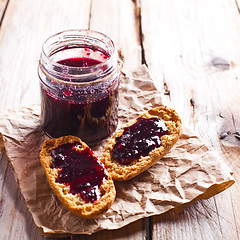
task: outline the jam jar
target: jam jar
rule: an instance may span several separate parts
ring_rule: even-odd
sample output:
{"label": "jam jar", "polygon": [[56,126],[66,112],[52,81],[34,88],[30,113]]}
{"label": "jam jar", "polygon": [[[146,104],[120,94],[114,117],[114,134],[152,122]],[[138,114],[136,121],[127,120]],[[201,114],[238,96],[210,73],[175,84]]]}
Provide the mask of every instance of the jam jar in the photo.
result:
{"label": "jam jar", "polygon": [[43,129],[49,137],[58,137],[66,135],[74,135],[79,137],[89,145],[93,146],[99,143],[115,131],[118,121],[117,108],[118,110],[119,78],[118,56],[116,49],[112,40],[102,33],[90,30],[69,30],[57,34],[50,37],[43,43],[41,56],[40,56],[38,72],[40,81],[41,97],[41,120]]}

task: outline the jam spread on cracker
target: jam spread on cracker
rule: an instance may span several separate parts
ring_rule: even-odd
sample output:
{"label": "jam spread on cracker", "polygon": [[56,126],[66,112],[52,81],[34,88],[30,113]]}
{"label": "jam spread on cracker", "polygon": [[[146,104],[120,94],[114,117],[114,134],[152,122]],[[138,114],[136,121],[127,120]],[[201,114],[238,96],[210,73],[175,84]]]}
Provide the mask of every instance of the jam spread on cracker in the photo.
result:
{"label": "jam spread on cracker", "polygon": [[132,125],[124,128],[124,132],[120,137],[116,138],[116,143],[112,151],[112,154],[116,161],[123,165],[127,165],[131,164],[134,160],[139,159],[140,156],[147,156],[150,151],[161,146],[161,137],[164,135],[168,135],[168,130],[165,124],[161,119],[153,117],[154,118],[143,118],[139,117],[136,122]]}
{"label": "jam spread on cracker", "polygon": [[100,190],[100,187],[103,182],[103,180],[108,178],[105,171],[105,167],[102,164],[88,147],[83,149],[80,142],[70,143],[62,144],[55,148],[51,150],[51,155],[53,159],[52,163],[51,168],[58,168],[59,170],[58,175],[56,181],[58,183],[62,183],[70,187],[70,192],[73,194],[80,194],[81,198],[87,203],[90,202],[92,203],[97,200],[101,198],[102,194]]}

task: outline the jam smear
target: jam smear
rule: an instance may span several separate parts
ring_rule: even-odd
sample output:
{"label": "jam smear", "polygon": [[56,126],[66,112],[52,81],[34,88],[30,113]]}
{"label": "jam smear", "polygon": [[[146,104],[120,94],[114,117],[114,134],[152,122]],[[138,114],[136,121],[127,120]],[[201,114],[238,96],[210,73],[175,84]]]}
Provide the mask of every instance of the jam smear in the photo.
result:
{"label": "jam smear", "polygon": [[[118,99],[118,84],[114,84],[116,85],[108,89],[103,94],[101,91],[101,97],[96,96],[90,100],[84,99],[79,100],[80,95],[78,91],[66,89],[61,90],[56,93],[51,93],[47,91],[43,85],[41,86],[42,106],[42,116],[43,128],[48,135],[55,138],[67,135],[74,135],[79,137],[90,146],[94,146],[110,135],[116,129],[118,116],[117,117]],[[101,63],[100,61],[89,58],[70,58],[59,61],[58,63],[73,67],[92,66]]]}
{"label": "jam smear", "polygon": [[102,195],[100,191],[100,187],[103,182],[103,180],[108,178],[106,174],[105,169],[102,163],[94,156],[92,151],[88,148],[81,150],[81,143],[76,142],[70,143],[62,144],[52,150],[51,154],[53,158],[51,168],[59,168],[58,176],[56,182],[65,184],[70,187],[70,192],[73,194],[80,194],[81,198],[87,203],[90,202],[92,203],[97,200],[101,198]]}
{"label": "jam smear", "polygon": [[168,130],[165,124],[161,119],[157,118],[143,118],[139,117],[136,122],[132,125],[128,127],[124,128],[124,132],[120,137],[116,138],[116,143],[113,149],[112,154],[116,161],[123,165],[127,165],[131,164],[134,160],[139,159],[140,156],[147,156],[150,151],[161,146],[161,137],[164,135],[169,135]]}

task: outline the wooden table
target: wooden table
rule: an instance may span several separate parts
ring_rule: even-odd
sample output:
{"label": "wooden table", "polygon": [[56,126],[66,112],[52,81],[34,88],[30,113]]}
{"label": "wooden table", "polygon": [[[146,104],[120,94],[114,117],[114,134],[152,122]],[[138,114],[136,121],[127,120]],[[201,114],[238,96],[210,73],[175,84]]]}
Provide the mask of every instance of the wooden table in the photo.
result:
{"label": "wooden table", "polygon": [[[173,239],[240,239],[240,161],[239,157],[240,149],[240,94],[240,21],[238,0],[198,0],[192,1],[182,0],[178,1],[170,0],[100,0],[0,0],[1,23],[0,36],[0,79],[1,83],[0,92],[0,111],[40,102],[37,69],[38,61],[43,41],[49,36],[62,30],[88,28],[106,33],[114,40],[124,56],[126,69],[131,70],[142,64],[146,64],[150,70],[159,89],[163,91],[163,97],[164,103],[176,109],[182,117],[183,121],[198,133],[206,142],[211,144],[224,158],[233,171],[236,183],[225,191],[207,200],[201,200],[179,214],[171,212],[162,215],[140,220],[118,230],[112,231],[102,231],[90,236],[73,236],[72,239]],[[38,231],[28,210],[25,202],[14,177],[13,172],[4,155],[0,155],[0,239],[45,239]]]}

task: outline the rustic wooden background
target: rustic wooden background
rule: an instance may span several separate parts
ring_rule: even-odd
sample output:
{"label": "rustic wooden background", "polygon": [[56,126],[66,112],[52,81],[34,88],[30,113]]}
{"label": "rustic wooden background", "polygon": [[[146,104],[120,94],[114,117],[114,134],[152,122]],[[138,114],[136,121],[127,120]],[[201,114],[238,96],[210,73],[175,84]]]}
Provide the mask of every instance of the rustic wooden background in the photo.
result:
{"label": "rustic wooden background", "polygon": [[[146,64],[154,77],[156,85],[163,93],[164,103],[176,109],[182,117],[183,121],[198,133],[222,155],[233,171],[236,182],[231,188],[207,200],[201,200],[179,214],[171,212],[158,216],[140,220],[116,231],[102,231],[90,236],[72,236],[72,239],[98,240],[103,239],[134,240],[145,239],[205,239],[240,239],[240,122],[240,14],[240,1],[236,0],[141,0],[15,0],[0,0],[0,84],[0,112],[10,108],[14,108],[40,102],[37,69],[38,61],[43,41],[51,35],[62,30],[88,28],[106,33],[114,40],[124,56],[126,69],[131,70],[142,64]],[[11,169],[5,156],[0,155],[0,238],[9,240],[22,239],[38,240],[45,239],[38,231],[27,208]]]}

